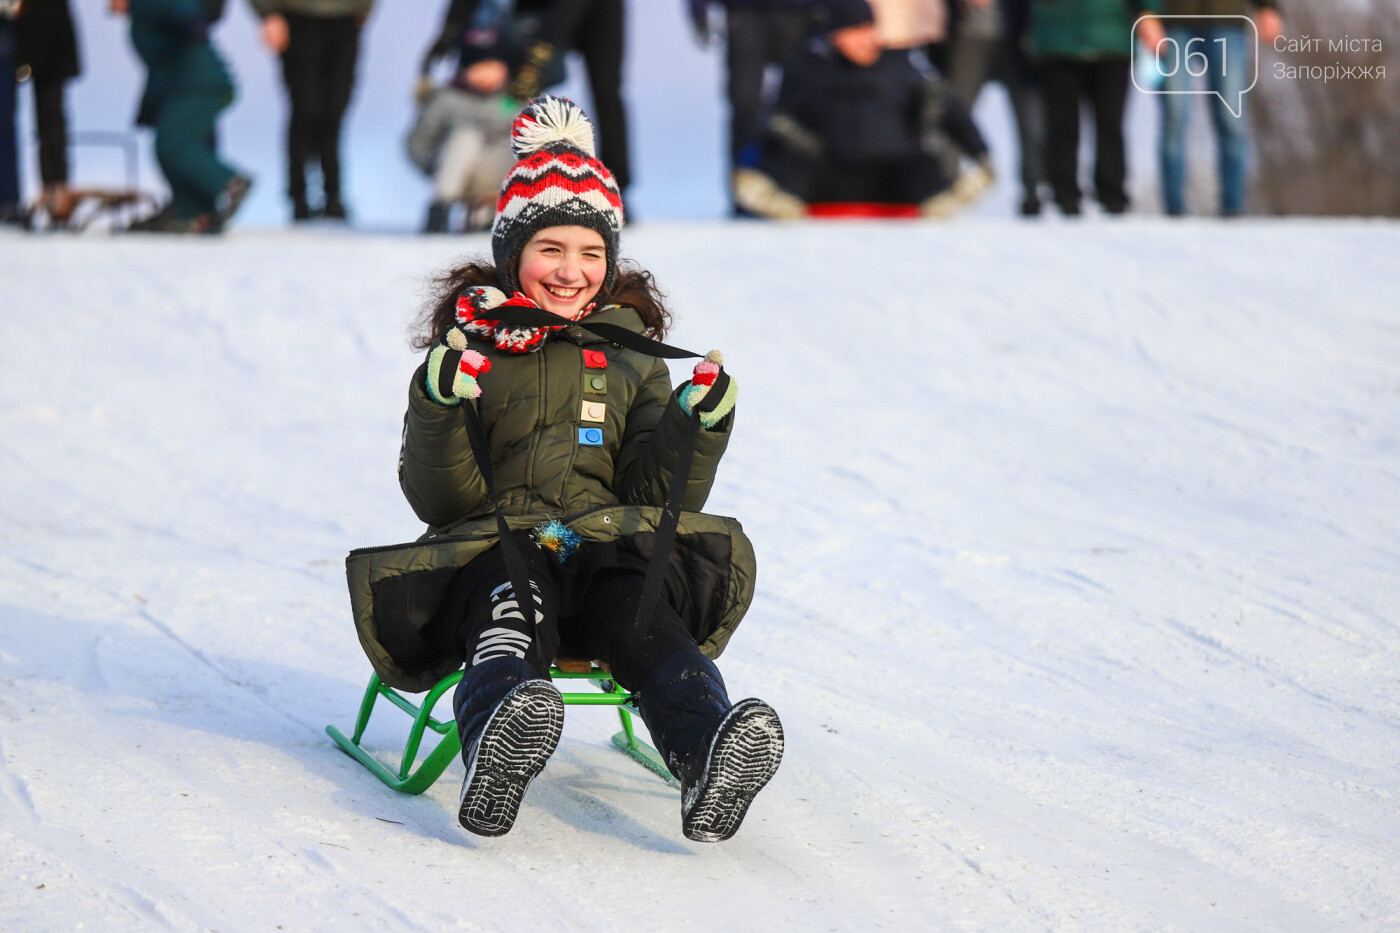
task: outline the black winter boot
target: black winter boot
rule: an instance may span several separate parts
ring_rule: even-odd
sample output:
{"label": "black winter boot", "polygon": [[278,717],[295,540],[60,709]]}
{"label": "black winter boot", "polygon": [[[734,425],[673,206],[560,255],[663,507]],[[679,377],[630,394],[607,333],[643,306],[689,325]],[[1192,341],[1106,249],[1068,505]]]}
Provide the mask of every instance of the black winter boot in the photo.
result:
{"label": "black winter boot", "polygon": [[459,823],[471,832],[488,836],[502,835],[511,829],[526,790],[557,747],[562,731],[564,707],[561,695],[548,678],[540,678],[526,661],[514,658],[497,658],[469,668],[453,698],[466,770],[459,803]]}
{"label": "black winter boot", "polygon": [[722,678],[714,663],[692,648],[667,657],[652,670],[636,694],[638,709],[660,754],[673,774],[679,776],[678,765],[692,749],[702,744],[731,708]]}
{"label": "black winter boot", "polygon": [[469,738],[481,729],[498,704],[512,688],[527,680],[543,678],[547,675],[525,659],[512,656],[505,656],[490,659],[468,667],[454,693],[453,709],[463,750],[464,761]]}
{"label": "black winter boot", "polygon": [[670,770],[681,781],[683,833],[694,841],[715,842],[730,838],[738,829],[753,798],[776,772],[783,752],[783,733],[776,713],[764,702],[751,698],[731,707],[719,671],[710,660],[695,650],[672,656],[655,668],[637,694],[638,707],[652,737]]}
{"label": "black winter boot", "polygon": [[682,822],[684,835],[693,841],[716,842],[728,839],[737,831],[753,799],[778,769],[784,749],[784,735],[776,712],[761,700],[750,698],[737,703],[715,729],[707,742],[695,748],[681,761],[676,773],[682,785]]}

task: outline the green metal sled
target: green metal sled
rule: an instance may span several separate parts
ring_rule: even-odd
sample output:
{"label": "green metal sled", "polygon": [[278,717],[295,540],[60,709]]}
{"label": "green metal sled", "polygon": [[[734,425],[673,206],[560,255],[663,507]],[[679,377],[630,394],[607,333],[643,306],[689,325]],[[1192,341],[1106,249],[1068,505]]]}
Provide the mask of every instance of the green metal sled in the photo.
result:
{"label": "green metal sled", "polygon": [[[403,793],[420,794],[429,788],[460,754],[461,747],[455,720],[440,721],[432,717],[437,702],[460,681],[463,672],[459,671],[442,679],[417,703],[397,690],[382,683],[377,673],[371,675],[359,711],[353,736],[349,738],[335,726],[327,726],[326,731],[345,752],[357,760],[388,786]],[[625,754],[674,786],[678,785],[655,749],[636,737],[632,716],[638,712],[632,693],[621,687],[607,671],[590,662],[558,659],[549,674],[556,681],[588,680],[602,692],[561,691],[565,705],[611,706],[617,709],[623,730],[612,736],[612,743]],[[372,756],[360,743],[377,702],[381,697],[413,718],[397,772]],[[427,729],[441,736],[434,748],[415,766]]]}

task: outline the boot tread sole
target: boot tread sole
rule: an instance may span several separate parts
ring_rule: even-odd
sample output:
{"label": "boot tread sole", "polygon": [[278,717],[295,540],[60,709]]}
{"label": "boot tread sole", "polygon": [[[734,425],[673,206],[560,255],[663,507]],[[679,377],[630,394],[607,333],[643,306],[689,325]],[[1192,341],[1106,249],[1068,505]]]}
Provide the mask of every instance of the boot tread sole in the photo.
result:
{"label": "boot tread sole", "polygon": [[560,692],[547,680],[531,680],[518,685],[509,692],[485,724],[463,784],[459,810],[459,821],[463,827],[478,835],[499,836],[511,830],[527,787],[541,771],[556,748],[562,733],[564,706]]}
{"label": "boot tread sole", "polygon": [[692,841],[715,842],[729,839],[737,832],[753,799],[778,770],[784,747],[784,736],[777,714],[771,707],[759,700],[744,700],[735,706],[717,731],[712,743],[705,769],[698,784],[689,790],[683,802],[683,833]]}

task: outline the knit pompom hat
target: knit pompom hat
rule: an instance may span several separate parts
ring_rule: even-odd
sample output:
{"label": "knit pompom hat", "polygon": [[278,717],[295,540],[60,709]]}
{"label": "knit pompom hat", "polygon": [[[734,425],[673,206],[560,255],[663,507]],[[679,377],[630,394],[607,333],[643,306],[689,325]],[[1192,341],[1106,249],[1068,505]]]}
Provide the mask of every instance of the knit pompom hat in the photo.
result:
{"label": "knit pompom hat", "polygon": [[503,182],[492,230],[493,259],[504,291],[508,294],[520,288],[516,265],[525,246],[538,231],[552,226],[577,225],[593,229],[602,236],[607,252],[607,267],[602,292],[610,291],[616,276],[619,232],[623,223],[623,208],[620,190],[611,172],[594,155],[594,127],[580,108],[568,99],[546,95],[530,101],[512,125],[511,147],[518,160]]}

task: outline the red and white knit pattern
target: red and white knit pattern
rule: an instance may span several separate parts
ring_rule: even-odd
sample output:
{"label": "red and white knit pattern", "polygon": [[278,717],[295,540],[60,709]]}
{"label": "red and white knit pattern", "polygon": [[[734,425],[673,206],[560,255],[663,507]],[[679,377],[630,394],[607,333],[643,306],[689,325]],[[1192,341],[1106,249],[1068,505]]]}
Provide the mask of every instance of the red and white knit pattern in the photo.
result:
{"label": "red and white knit pattern", "polygon": [[[510,353],[523,353],[537,351],[552,333],[562,329],[564,325],[553,325],[541,327],[530,327],[519,325],[502,325],[499,320],[487,316],[493,309],[501,307],[525,307],[538,308],[537,304],[524,294],[517,292],[509,299],[498,289],[487,286],[476,286],[464,290],[458,298],[455,315],[461,332],[473,337],[490,342],[499,350]],[[581,314],[580,318],[590,314],[596,307],[590,303]]]}
{"label": "red and white knit pattern", "polygon": [[623,206],[620,192],[612,175],[600,162],[578,150],[564,149],[558,151],[545,150],[532,153],[519,161],[506,177],[498,202],[493,231],[505,231],[544,213],[557,213],[561,215],[602,215],[614,231],[620,230],[623,222]]}
{"label": "red and white knit pattern", "polygon": [[594,156],[594,127],[577,104],[563,98],[545,96],[531,100],[513,124],[511,146],[519,162],[505,175],[492,228],[492,251],[501,284],[508,292],[520,289],[515,264],[529,239],[544,228],[573,225],[595,229],[603,239],[607,254],[607,267],[602,289],[611,289],[616,272],[619,234],[624,220],[621,192],[611,172]]}

